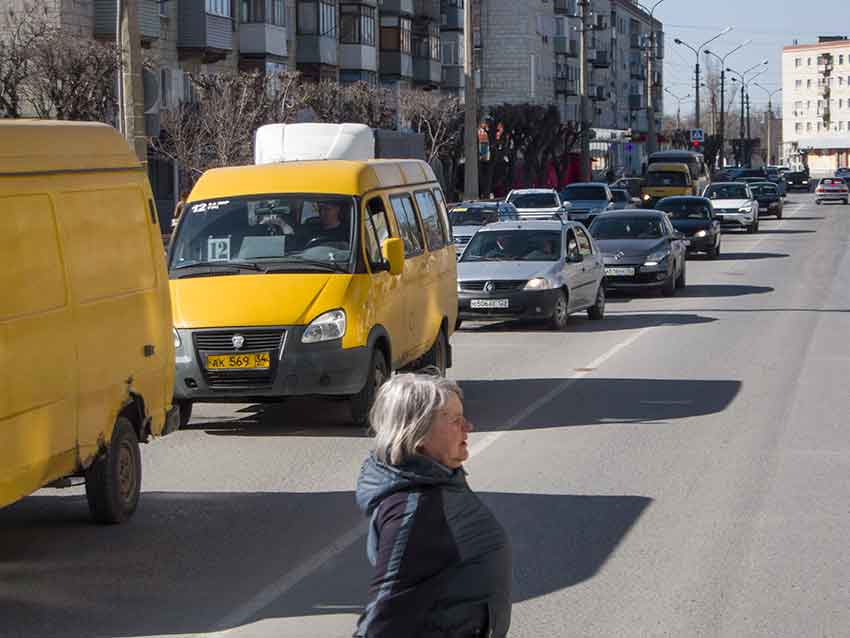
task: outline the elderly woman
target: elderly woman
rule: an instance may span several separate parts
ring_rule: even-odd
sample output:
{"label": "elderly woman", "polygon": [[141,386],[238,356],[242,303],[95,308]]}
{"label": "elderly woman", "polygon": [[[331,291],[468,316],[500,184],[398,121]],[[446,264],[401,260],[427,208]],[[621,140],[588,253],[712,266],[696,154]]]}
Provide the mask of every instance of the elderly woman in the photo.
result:
{"label": "elderly woman", "polygon": [[367,553],[375,569],[370,588],[370,602],[359,621],[355,636],[365,638],[438,638],[506,637],[510,622],[511,553],[506,531],[468,486],[462,465],[469,455],[467,437],[473,426],[464,416],[461,390],[454,382],[433,376],[400,373],[383,385],[378,393],[371,414],[371,424],[376,436],[374,451],[362,466],[357,487],[357,503],[370,519]]}

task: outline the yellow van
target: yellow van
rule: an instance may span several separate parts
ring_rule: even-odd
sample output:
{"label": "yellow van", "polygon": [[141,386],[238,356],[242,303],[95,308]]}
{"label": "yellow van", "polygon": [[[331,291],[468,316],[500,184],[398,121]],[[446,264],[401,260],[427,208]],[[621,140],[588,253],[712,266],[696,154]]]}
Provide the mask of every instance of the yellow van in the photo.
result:
{"label": "yellow van", "polygon": [[268,402],[291,396],[315,395],[349,400],[354,423],[364,424],[377,387],[396,369],[432,365],[444,370],[451,365],[450,339],[458,313],[456,261],[443,193],[429,165],[419,160],[316,160],[208,170],[194,186],[169,248],[169,271],[177,352],[175,397],[185,424],[194,402]]}
{"label": "yellow van", "polygon": [[644,182],[641,187],[641,198],[644,208],[653,208],[658,201],[665,197],[695,195],[695,190],[690,171],[686,163],[663,163],[657,162],[649,164]]}
{"label": "yellow van", "polygon": [[141,470],[139,443],[177,428],[179,416],[172,406],[174,348],[167,278],[158,222],[146,174],[122,137],[112,128],[101,124],[0,120],[0,233],[4,248],[0,253],[0,508],[47,485],[66,486],[83,476],[91,515],[99,522],[122,522],[134,512],[140,496]]}

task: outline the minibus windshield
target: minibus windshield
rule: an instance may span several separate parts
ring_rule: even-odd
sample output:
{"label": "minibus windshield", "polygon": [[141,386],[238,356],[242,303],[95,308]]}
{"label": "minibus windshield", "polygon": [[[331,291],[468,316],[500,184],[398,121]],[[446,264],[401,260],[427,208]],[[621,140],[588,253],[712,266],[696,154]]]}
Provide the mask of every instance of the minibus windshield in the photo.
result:
{"label": "minibus windshield", "polygon": [[279,272],[331,271],[352,272],[354,267],[353,230],[356,226],[357,200],[351,196],[304,194],[284,194],[226,198],[188,203],[171,246],[169,267],[171,276],[197,276],[198,269],[218,266],[250,271]]}

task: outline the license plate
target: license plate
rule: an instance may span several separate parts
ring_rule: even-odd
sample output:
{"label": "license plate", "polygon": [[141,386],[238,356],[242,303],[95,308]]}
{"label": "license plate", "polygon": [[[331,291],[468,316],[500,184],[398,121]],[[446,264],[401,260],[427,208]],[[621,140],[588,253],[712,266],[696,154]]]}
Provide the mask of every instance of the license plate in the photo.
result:
{"label": "license plate", "polygon": [[211,370],[234,369],[268,369],[270,366],[270,352],[261,352],[259,353],[223,355],[207,355],[206,367]]}
{"label": "license plate", "polygon": [[635,268],[631,267],[606,267],[605,270],[606,275],[611,276],[635,276]]}
{"label": "license plate", "polygon": [[505,309],[509,307],[509,299],[472,299],[470,302],[470,307],[474,309]]}

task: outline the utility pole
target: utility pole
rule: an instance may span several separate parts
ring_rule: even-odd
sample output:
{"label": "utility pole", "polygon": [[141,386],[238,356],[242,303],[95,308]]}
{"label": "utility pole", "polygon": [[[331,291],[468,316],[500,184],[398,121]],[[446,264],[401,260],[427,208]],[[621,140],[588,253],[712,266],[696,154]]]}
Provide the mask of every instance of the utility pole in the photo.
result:
{"label": "utility pole", "polygon": [[464,146],[465,167],[464,176],[464,199],[470,201],[479,199],[479,184],[478,99],[474,73],[473,46],[473,29],[472,0],[465,0],[464,5],[464,66],[465,86],[464,107],[465,111]]}
{"label": "utility pole", "polygon": [[580,25],[579,42],[579,59],[580,133],[581,177],[581,181],[589,181],[591,177],[591,165],[589,144],[591,123],[588,117],[587,109],[588,97],[588,77],[587,54],[588,47],[587,40],[588,27],[587,22],[590,5],[589,0],[578,0]]}
{"label": "utility pole", "polygon": [[[720,121],[719,160],[719,166],[723,168],[726,164],[725,143],[726,130],[725,125],[725,115],[726,111],[725,94],[726,66],[726,59],[731,55],[752,42],[748,40],[731,49],[724,56],[720,56],[713,52],[706,49],[705,53],[714,57],[721,62],[721,76],[720,74],[721,90]],[[733,98],[734,100],[734,91],[731,91]]]}
{"label": "utility pole", "polygon": [[140,162],[146,167],[147,161],[147,141],[145,135],[143,91],[142,75],[143,69],[137,8],[137,0],[120,0],[119,5],[120,35],[119,46],[121,66],[120,71],[121,97],[122,131],[128,143],[133,149]]}
{"label": "utility pole", "polygon": [[746,133],[747,137],[746,144],[746,156],[747,166],[751,168],[752,159],[751,125],[750,102],[749,89],[746,92]]}
{"label": "utility pole", "polygon": [[768,165],[773,165],[775,158],[773,154],[772,126],[773,122],[772,100],[772,96],[782,91],[782,87],[778,88],[772,91],[766,87],[756,82],[753,82],[754,85],[767,93],[768,97],[767,131],[767,159]]}
{"label": "utility pole", "polygon": [[695,128],[700,129],[701,127],[700,77],[700,55],[706,46],[717,39],[731,31],[733,27],[729,26],[707,41],[695,48],[677,37],[674,41],[677,45],[685,46],[695,54],[695,94],[696,98],[695,113]]}

